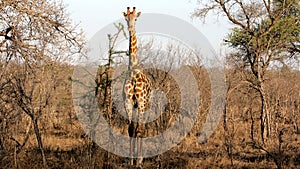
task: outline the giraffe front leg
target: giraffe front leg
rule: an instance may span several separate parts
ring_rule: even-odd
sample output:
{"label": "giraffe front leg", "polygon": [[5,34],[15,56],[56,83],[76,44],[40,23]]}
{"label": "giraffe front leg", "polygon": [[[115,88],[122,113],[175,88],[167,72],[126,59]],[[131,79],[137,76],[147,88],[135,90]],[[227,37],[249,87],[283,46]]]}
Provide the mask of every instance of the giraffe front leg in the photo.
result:
{"label": "giraffe front leg", "polygon": [[143,143],[142,144],[143,141],[141,137],[137,138],[138,142],[137,144],[138,152],[137,167],[142,167],[143,159],[142,153],[142,149]]}
{"label": "giraffe front leg", "polygon": [[134,140],[134,138],[132,137],[130,137],[130,166],[133,166],[134,160],[133,154],[135,145]]}
{"label": "giraffe front leg", "polygon": [[128,132],[130,139],[129,152],[130,164],[128,165],[133,166],[133,154],[135,146],[134,145],[134,122],[132,121],[133,105],[132,95],[128,94],[126,94],[125,106],[126,111],[128,120],[129,120],[128,124],[129,124],[128,128]]}
{"label": "giraffe front leg", "polygon": [[129,121],[129,125],[131,124],[132,120],[133,103],[132,98],[131,100],[132,96],[131,95],[127,95],[126,98],[125,103],[125,107],[127,115],[127,117]]}
{"label": "giraffe front leg", "polygon": [[136,127],[134,122],[131,122],[128,127],[129,138],[130,140],[129,154],[130,162],[130,166],[134,166],[133,165],[135,150],[135,129]]}
{"label": "giraffe front leg", "polygon": [[137,167],[141,168],[142,167],[143,159],[143,150],[142,152],[143,148],[142,149],[143,145],[143,140],[142,136],[143,137],[144,130],[143,119],[142,121],[143,117],[143,112],[141,112],[140,114],[139,112],[139,117],[137,127],[137,158],[138,156],[137,163]]}

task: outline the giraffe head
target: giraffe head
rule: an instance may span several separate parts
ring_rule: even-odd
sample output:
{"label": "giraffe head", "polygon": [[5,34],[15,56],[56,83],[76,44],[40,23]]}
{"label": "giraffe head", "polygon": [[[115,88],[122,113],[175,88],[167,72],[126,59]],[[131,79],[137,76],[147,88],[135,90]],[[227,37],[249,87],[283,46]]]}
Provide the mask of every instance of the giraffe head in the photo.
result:
{"label": "giraffe head", "polygon": [[130,7],[127,7],[127,13],[125,12],[123,12],[123,17],[124,15],[126,22],[127,20],[128,31],[130,32],[134,31],[136,21],[139,16],[140,16],[141,12],[136,12],[136,8],[134,7],[133,6],[133,11],[130,11]]}

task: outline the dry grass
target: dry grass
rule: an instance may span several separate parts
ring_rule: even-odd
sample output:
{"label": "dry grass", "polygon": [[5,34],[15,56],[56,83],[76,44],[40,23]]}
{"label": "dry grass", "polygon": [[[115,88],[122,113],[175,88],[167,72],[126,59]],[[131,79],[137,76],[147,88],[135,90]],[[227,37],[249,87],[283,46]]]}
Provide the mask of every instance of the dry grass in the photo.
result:
{"label": "dry grass", "polygon": [[[259,141],[259,124],[258,117],[259,105],[254,95],[246,96],[242,94],[244,89],[236,90],[228,101],[227,114],[227,130],[224,130],[222,120],[213,134],[206,143],[200,144],[198,138],[200,132],[206,117],[206,114],[210,104],[209,91],[209,83],[202,80],[207,78],[205,71],[198,69],[193,70],[198,76],[199,89],[206,97],[202,98],[202,106],[200,110],[199,117],[195,125],[192,130],[182,142],[170,150],[160,155],[145,159],[144,164],[144,168],[253,168],[277,168],[275,161],[281,160],[283,163],[283,168],[300,168],[300,145],[299,134],[295,131],[293,121],[299,125],[299,108],[291,102],[299,103],[299,96],[290,94],[286,95],[285,90],[293,88],[292,84],[285,83],[286,86],[275,86],[279,99],[285,98],[295,98],[280,107],[280,117],[274,117],[274,122],[272,138],[262,146],[267,152],[260,148],[255,147],[251,141],[251,118],[248,109],[251,104],[254,118],[254,138]],[[126,168],[127,159],[107,152],[92,142],[82,129],[72,107],[71,97],[63,97],[64,99],[58,103],[53,99],[54,109],[41,118],[40,125],[47,161],[48,168]],[[4,141],[4,147],[0,151],[1,159],[0,168],[42,168],[42,163],[34,133],[31,128],[29,140],[23,149],[17,154],[13,151],[17,143],[7,137]],[[25,134],[24,130],[28,124],[27,120],[21,117],[16,127],[10,126],[7,130],[11,137],[21,142]],[[174,105],[174,110],[167,110],[158,122],[163,125],[147,134],[151,135],[155,135],[156,131],[163,132],[170,124],[168,120],[176,109],[176,105]],[[70,82],[66,80],[57,90],[59,95],[70,96],[71,89],[65,90],[65,86],[70,86]],[[124,132],[124,124],[126,129],[126,123],[120,123],[120,118],[116,113],[112,120],[112,125],[116,124],[115,128]],[[281,144],[282,149],[279,153],[278,131],[284,131]],[[299,82],[299,74],[293,75],[291,80]],[[169,98],[176,99],[175,93],[168,95]],[[293,111],[298,111],[294,117],[289,114]],[[278,78],[281,81],[286,80],[283,75]],[[167,90],[167,86],[161,86],[162,90]],[[155,123],[150,123],[149,126],[154,128]],[[177,88],[173,86],[173,92]]]}

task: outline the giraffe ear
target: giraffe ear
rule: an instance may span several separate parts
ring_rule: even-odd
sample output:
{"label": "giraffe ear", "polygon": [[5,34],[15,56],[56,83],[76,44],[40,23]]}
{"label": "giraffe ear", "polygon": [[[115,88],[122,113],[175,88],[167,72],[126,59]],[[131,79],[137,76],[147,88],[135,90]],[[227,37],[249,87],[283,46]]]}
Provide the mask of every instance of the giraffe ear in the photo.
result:
{"label": "giraffe ear", "polygon": [[121,13],[124,15],[122,16],[127,17],[127,13],[123,12]]}
{"label": "giraffe ear", "polygon": [[136,17],[139,17],[141,14],[141,12],[138,12],[136,15]]}

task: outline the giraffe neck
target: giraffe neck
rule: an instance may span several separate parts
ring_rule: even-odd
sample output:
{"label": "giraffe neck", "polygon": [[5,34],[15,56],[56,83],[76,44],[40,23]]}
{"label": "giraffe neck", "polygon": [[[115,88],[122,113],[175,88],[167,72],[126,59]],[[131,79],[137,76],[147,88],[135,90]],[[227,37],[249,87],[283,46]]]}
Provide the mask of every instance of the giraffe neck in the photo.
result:
{"label": "giraffe neck", "polygon": [[137,49],[137,41],[136,34],[135,30],[134,30],[130,32],[129,53],[129,68],[130,70],[137,69],[138,67]]}

